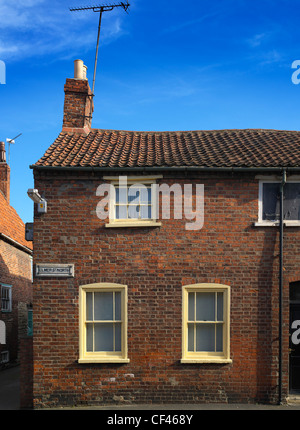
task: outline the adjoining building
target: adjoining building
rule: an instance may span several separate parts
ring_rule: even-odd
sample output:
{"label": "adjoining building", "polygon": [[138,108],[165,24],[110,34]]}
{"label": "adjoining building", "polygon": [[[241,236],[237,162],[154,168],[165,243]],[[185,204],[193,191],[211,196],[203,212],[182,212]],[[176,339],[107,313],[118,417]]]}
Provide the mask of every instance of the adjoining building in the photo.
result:
{"label": "adjoining building", "polygon": [[32,242],[25,240],[25,224],[15,210],[10,204],[10,168],[6,161],[6,154],[4,142],[0,142],[0,316],[1,326],[0,353],[0,369],[20,362],[20,341],[22,337],[27,336],[28,330],[28,315],[30,311],[32,303]]}

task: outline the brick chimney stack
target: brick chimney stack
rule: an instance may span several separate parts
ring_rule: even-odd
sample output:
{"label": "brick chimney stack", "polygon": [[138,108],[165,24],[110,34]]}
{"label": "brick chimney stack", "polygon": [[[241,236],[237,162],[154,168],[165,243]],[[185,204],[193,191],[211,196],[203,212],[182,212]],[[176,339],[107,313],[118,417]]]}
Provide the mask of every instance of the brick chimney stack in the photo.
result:
{"label": "brick chimney stack", "polygon": [[84,65],[82,60],[74,60],[74,79],[67,79],[64,89],[65,93],[63,127],[62,131],[83,133],[88,134],[91,129],[92,116],[94,108],[93,97],[86,75],[86,66]]}
{"label": "brick chimney stack", "polygon": [[0,192],[2,192],[9,204],[10,198],[10,168],[7,163],[6,160],[5,142],[0,142]]}

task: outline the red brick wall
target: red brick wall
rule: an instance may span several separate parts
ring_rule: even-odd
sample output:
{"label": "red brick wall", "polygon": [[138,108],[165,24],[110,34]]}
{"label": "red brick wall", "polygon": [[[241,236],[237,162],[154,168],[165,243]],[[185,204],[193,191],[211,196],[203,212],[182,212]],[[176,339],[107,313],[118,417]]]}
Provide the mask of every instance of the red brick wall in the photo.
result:
{"label": "red brick wall", "polygon": [[84,128],[85,126],[90,127],[91,125],[91,116],[93,112],[93,102],[90,88],[87,80],[71,79],[67,79],[64,89],[65,93],[63,127],[71,130],[74,128]]}
{"label": "red brick wall", "polygon": [[26,318],[26,304],[32,303],[32,290],[31,267],[31,259],[29,255],[23,251],[0,239],[0,283],[8,284],[12,286],[12,312],[1,312],[1,302],[0,305],[0,320],[4,321],[6,325],[6,345],[0,345],[0,351],[9,351],[10,362],[19,361],[19,336],[26,334],[23,328],[28,326],[23,323],[23,319]]}
{"label": "red brick wall", "polygon": [[20,344],[20,353],[21,357],[20,374],[20,409],[31,409],[33,406],[33,337],[21,337]]}
{"label": "red brick wall", "polygon": [[[96,190],[101,181],[95,176],[77,178],[70,176],[39,176],[36,172],[35,185],[48,201],[48,214],[36,216],[34,234],[35,263],[75,263],[75,279],[34,279],[34,403],[36,407],[80,403],[85,404],[163,402],[251,402],[260,401],[277,402],[278,390],[278,246],[279,234],[277,228],[262,228],[252,227],[258,216],[258,181],[253,178],[238,176],[209,176],[197,178],[196,182],[205,185],[205,223],[201,231],[185,231],[185,220],[162,220],[161,228],[143,228],[105,229],[103,222],[96,217],[95,210],[100,198],[96,196]],[[78,291],[80,285],[98,282],[112,282],[128,285],[128,352],[130,364],[78,364],[79,353],[78,340]],[[231,364],[181,364],[181,339],[182,285],[205,282],[215,282],[231,286]],[[292,277],[300,279],[298,244],[300,231],[293,227],[285,230],[284,349],[284,396],[288,389],[288,283]],[[161,180],[168,183],[189,183],[187,179]]]}

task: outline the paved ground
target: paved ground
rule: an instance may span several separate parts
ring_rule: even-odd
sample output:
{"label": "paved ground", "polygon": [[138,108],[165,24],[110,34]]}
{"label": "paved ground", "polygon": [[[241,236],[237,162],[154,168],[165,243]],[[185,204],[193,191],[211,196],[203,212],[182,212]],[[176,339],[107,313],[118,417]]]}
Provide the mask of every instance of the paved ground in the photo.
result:
{"label": "paved ground", "polygon": [[188,404],[184,405],[180,404],[152,405],[139,405],[117,406],[113,405],[109,406],[86,407],[66,408],[56,408],[50,410],[85,410],[114,411],[116,414],[119,411],[162,411],[175,411],[173,412],[186,410],[193,411],[216,410],[220,411],[235,410],[243,410],[247,411],[254,410],[268,410],[272,411],[277,410],[300,410],[300,405],[298,404],[291,405],[273,406],[268,405],[238,404],[229,404],[231,405],[214,403],[212,404]]}
{"label": "paved ground", "polygon": [[18,410],[20,407],[20,395],[19,378],[20,370],[19,366],[16,366],[0,371],[0,410]]}
{"label": "paved ground", "polygon": [[[174,404],[170,405],[144,405],[110,406],[82,408],[54,408],[50,410],[91,410],[114,411],[116,412],[123,411],[143,410],[148,411],[155,410],[159,411],[166,410],[164,411],[203,410],[282,410],[300,410],[300,403],[294,404],[278,406],[262,405],[244,405],[238,404],[230,405],[222,404],[178,405]],[[19,382],[20,370],[19,366],[0,371],[0,410],[20,410],[20,391]]]}

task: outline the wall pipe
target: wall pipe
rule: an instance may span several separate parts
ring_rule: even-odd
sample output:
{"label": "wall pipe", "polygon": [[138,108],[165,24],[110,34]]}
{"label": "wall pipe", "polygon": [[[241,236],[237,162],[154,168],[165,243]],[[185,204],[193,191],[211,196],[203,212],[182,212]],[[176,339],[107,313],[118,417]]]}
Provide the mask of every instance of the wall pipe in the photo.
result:
{"label": "wall pipe", "polygon": [[284,187],[286,183],[286,170],[283,170],[282,175],[282,180],[280,186],[280,223],[279,227],[280,231],[280,235],[279,266],[279,379],[279,390],[278,401],[279,405],[282,404],[282,345],[283,329],[282,325],[283,321],[283,312],[282,308],[283,298],[283,245],[284,239],[283,235],[284,221],[284,214],[283,210],[284,196]]}

